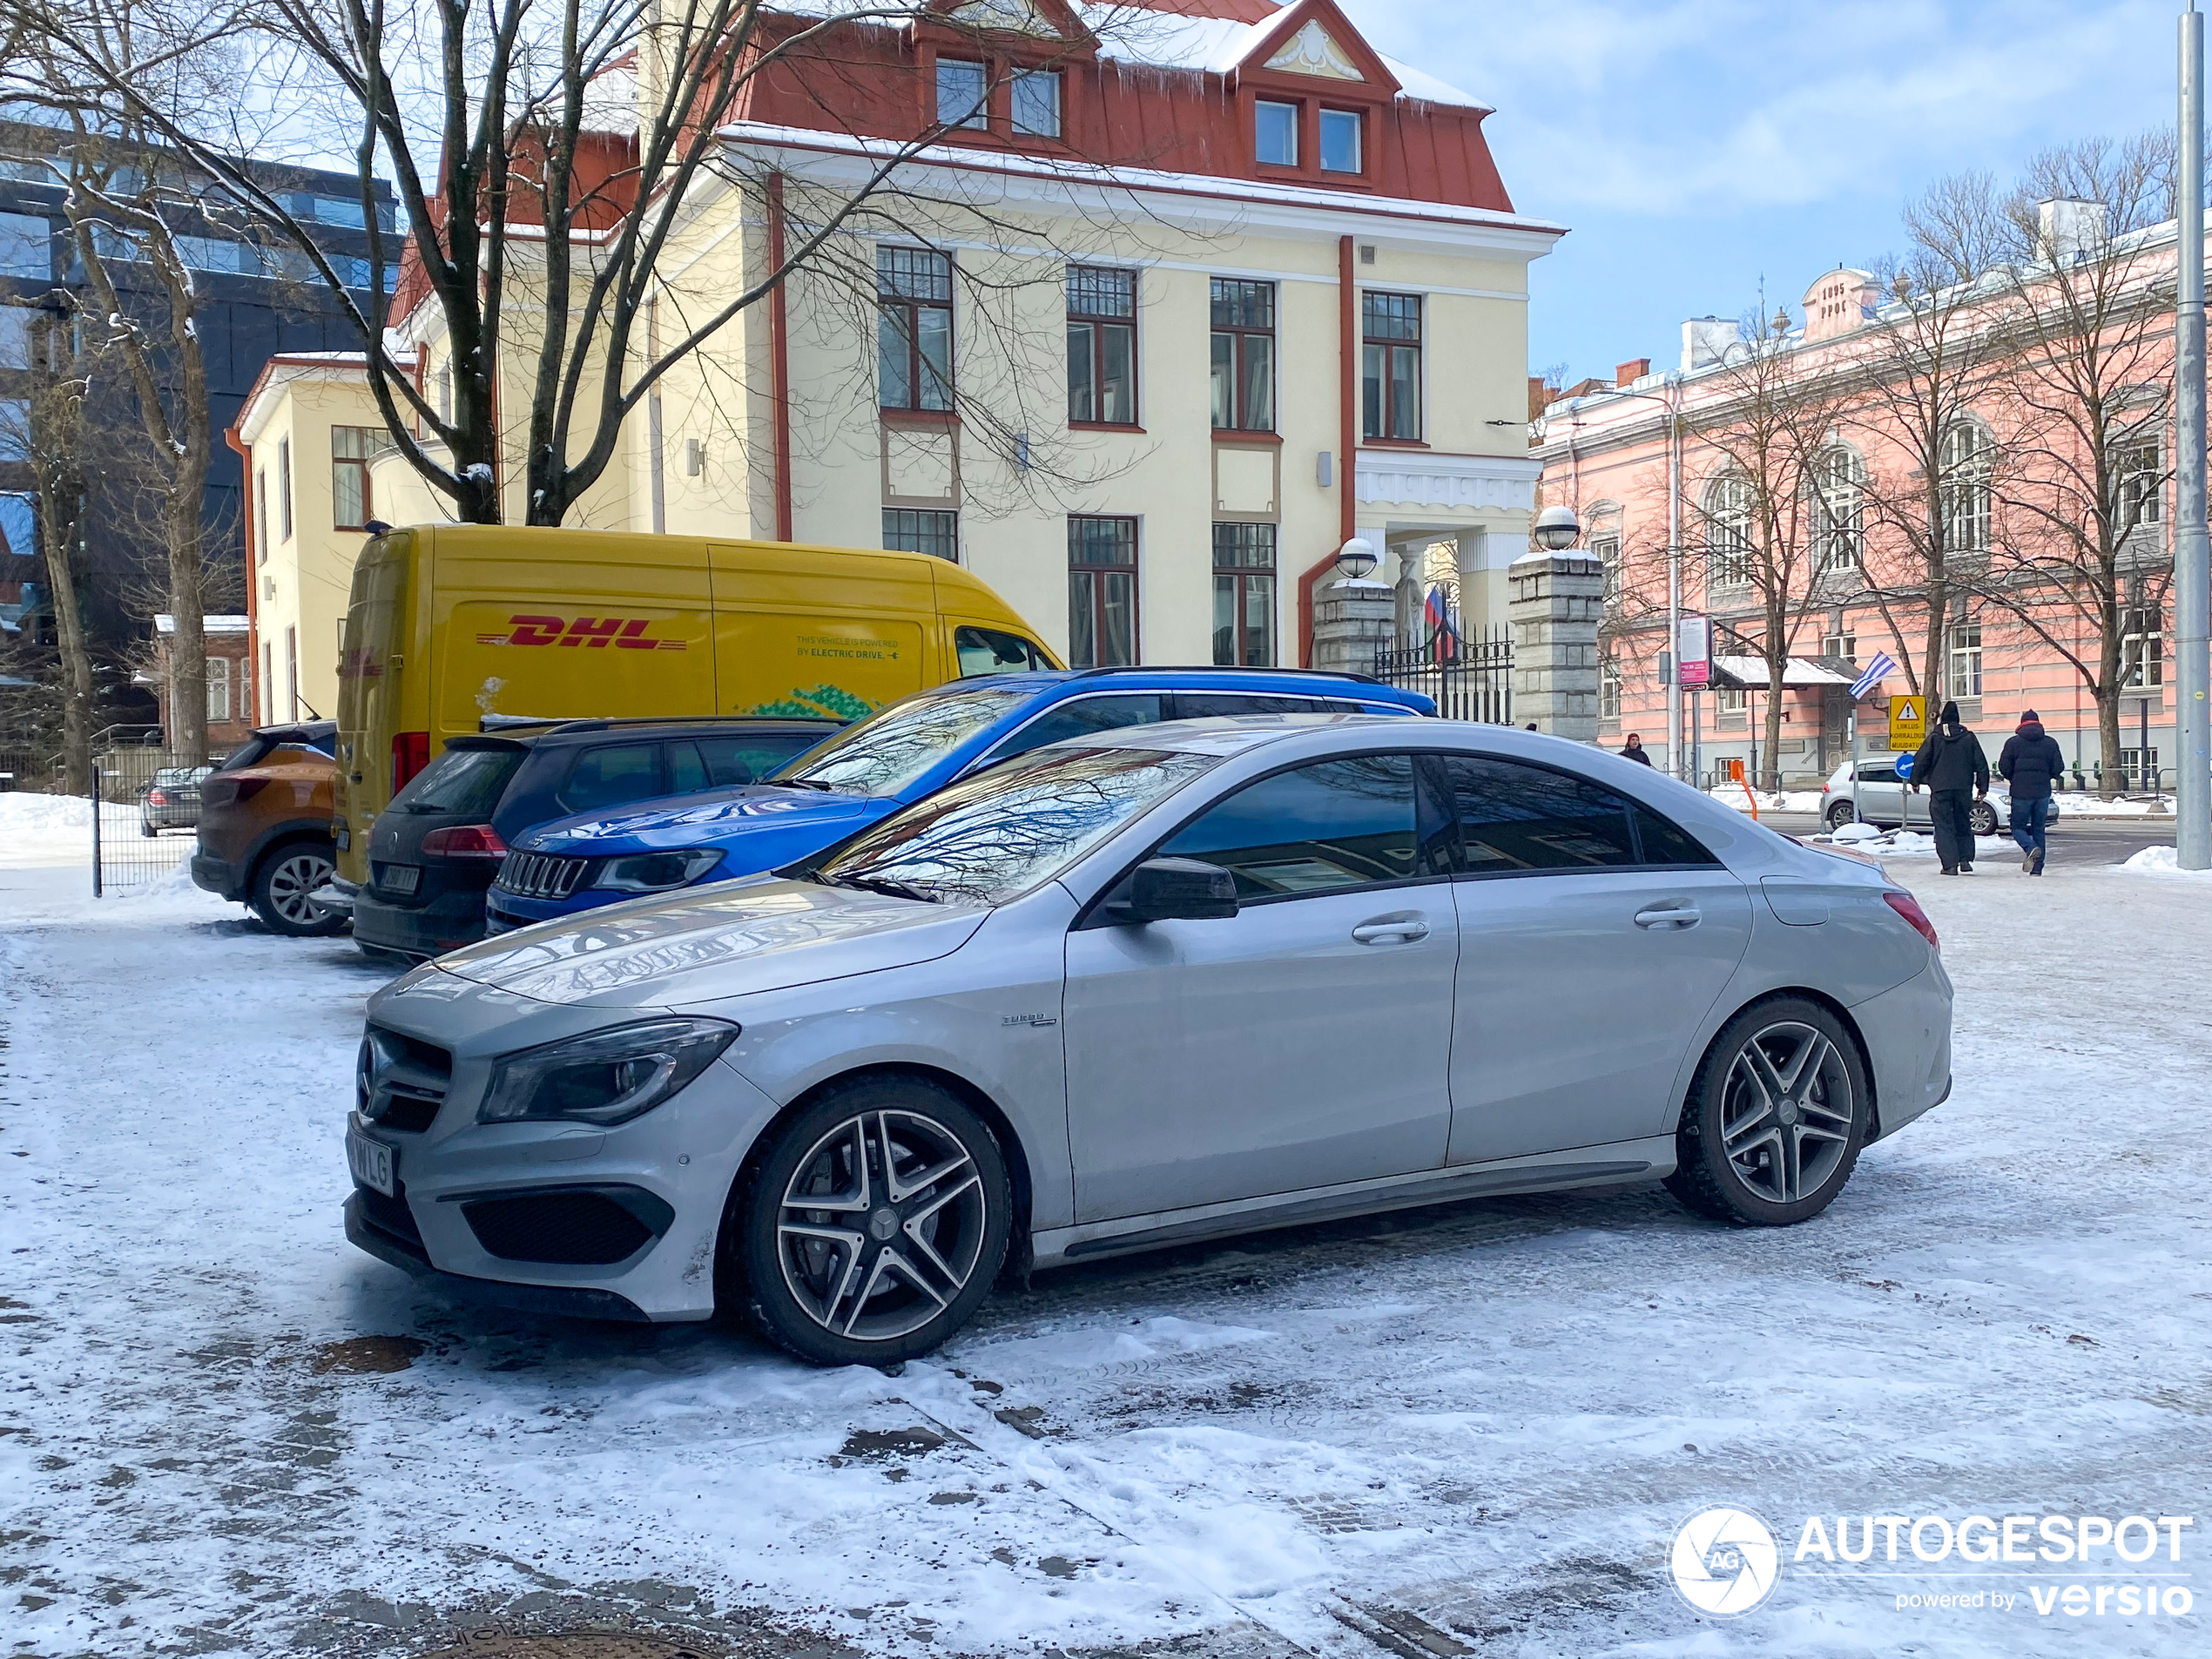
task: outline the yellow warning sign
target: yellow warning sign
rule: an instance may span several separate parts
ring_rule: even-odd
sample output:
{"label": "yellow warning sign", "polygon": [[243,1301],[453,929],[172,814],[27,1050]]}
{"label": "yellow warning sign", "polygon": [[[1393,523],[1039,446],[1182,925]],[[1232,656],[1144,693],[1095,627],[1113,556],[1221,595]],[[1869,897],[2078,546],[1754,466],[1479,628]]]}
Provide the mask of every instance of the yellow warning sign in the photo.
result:
{"label": "yellow warning sign", "polygon": [[1912,696],[1898,696],[1888,700],[1890,747],[1894,752],[1916,752],[1925,737],[1925,708],[1924,699]]}

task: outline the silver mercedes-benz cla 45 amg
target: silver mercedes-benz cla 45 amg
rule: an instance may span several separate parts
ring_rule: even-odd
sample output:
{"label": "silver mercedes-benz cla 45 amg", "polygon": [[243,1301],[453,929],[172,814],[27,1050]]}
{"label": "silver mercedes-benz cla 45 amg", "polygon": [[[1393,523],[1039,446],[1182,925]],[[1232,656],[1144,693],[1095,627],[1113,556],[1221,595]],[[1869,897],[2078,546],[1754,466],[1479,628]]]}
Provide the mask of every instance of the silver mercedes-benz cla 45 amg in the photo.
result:
{"label": "silver mercedes-benz cla 45 amg", "polygon": [[546,923],[436,959],[373,998],[349,1131],[348,1234],[359,1246],[459,1296],[523,1310],[663,1322],[738,1312],[809,1360],[889,1364],[929,1350],[962,1325],[1005,1272],[1328,1217],[1498,1194],[1662,1180],[1686,1205],[1727,1224],[1784,1225],[1818,1214],[1845,1185],[1861,1148],[1939,1104],[1949,1089],[1952,989],[1921,909],[1874,864],[1800,846],[1643,765],[1512,728],[1357,716],[1276,716],[1136,727],[1044,748],[960,780],[801,868]]}

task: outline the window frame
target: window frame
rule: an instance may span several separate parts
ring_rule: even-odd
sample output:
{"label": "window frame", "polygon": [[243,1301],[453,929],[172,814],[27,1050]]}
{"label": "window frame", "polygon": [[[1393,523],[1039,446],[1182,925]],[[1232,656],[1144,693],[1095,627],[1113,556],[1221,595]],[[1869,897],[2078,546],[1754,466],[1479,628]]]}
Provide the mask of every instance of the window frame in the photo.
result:
{"label": "window frame", "polygon": [[[1133,665],[1142,662],[1142,521],[1134,515],[1069,515],[1069,532],[1068,563],[1069,597],[1069,663],[1070,669]],[[1082,590],[1094,647],[1105,643],[1109,600],[1107,577],[1126,572],[1128,592],[1130,657],[1127,664],[1077,661],[1076,622],[1078,583]],[[1124,563],[1079,562],[1076,556],[1078,524],[1127,525],[1130,558]]]}
{"label": "window frame", "polygon": [[[1210,276],[1210,385],[1216,395],[1209,396],[1213,432],[1278,434],[1280,416],[1280,357],[1278,336],[1281,320],[1279,284],[1271,280]],[[1268,404],[1264,424],[1252,421],[1247,404],[1253,341],[1264,340],[1267,362]],[[1264,291],[1268,320],[1264,327],[1237,321],[1220,322],[1224,304],[1238,305]],[[1219,420],[1220,346],[1229,341],[1229,419]],[[1232,287],[1239,291],[1225,300],[1224,289]]]}
{"label": "window frame", "polygon": [[[1422,443],[1425,436],[1425,400],[1426,295],[1383,290],[1361,291],[1362,360],[1361,364],[1362,433],[1365,442],[1384,443]],[[1411,431],[1398,429],[1397,391],[1401,358],[1410,355],[1412,366]],[[1403,324],[1406,316],[1383,317],[1379,311],[1378,301],[1383,308],[1410,307],[1412,335],[1378,330],[1378,322]]]}
{"label": "window frame", "polygon": [[1814,464],[1814,488],[1818,515],[1814,535],[1816,577],[1865,569],[1865,469],[1857,452],[1846,444],[1831,444],[1817,456]]}
{"label": "window frame", "polygon": [[[1139,346],[1139,271],[1124,267],[1070,263],[1065,272],[1066,320],[1069,337],[1069,422],[1072,428],[1137,428],[1141,421]],[[1109,419],[1106,415],[1106,334],[1110,328],[1127,331],[1127,420]],[[1102,310],[1078,310],[1077,291],[1079,277],[1087,287],[1092,279],[1109,278],[1127,280],[1129,309],[1125,316]],[[1081,416],[1076,414],[1076,333],[1079,327],[1088,331],[1087,349],[1092,415]]]}
{"label": "window frame", "polygon": [[[937,250],[900,243],[877,244],[878,381],[876,391],[878,409],[898,415],[952,415],[957,408],[957,339],[954,300],[954,280],[953,256]],[[885,291],[893,283],[911,283],[920,273],[914,268],[894,273],[894,257],[936,261],[943,288],[943,298]],[[907,402],[888,401],[890,388],[884,374],[890,329],[905,343]],[[921,333],[924,313],[942,314],[945,363],[941,376],[927,361]],[[925,379],[941,385],[943,401],[936,404],[925,399]]]}
{"label": "window frame", "polygon": [[[2121,608],[2121,692],[2163,692],[2164,610],[2162,606],[2122,604]],[[2147,629],[2141,625],[2147,617],[2152,625]]]}
{"label": "window frame", "polygon": [[254,469],[252,491],[254,496],[257,566],[266,564],[269,559],[271,549],[268,507],[268,469],[264,467]]}
{"label": "window frame", "polygon": [[[1302,102],[1292,98],[1260,97],[1253,99],[1253,154],[1256,165],[1289,171],[1298,170],[1302,166],[1304,108]],[[1260,113],[1264,110],[1287,111],[1290,157],[1288,160],[1271,159],[1262,154]]]}
{"label": "window frame", "polygon": [[[1979,619],[1971,618],[1948,624],[1945,634],[1945,684],[1949,699],[1978,699],[1984,695],[1985,678],[1982,624]],[[1966,680],[1971,679],[1971,689],[1967,689]]]}
{"label": "window frame", "polygon": [[[935,57],[931,75],[933,125],[944,130],[948,134],[990,130],[992,82],[989,61],[940,54]],[[974,71],[977,84],[977,101],[967,116],[955,119],[947,114],[947,71],[954,70]]]}
{"label": "window frame", "polygon": [[[882,545],[887,550],[907,551],[941,558],[953,564],[961,564],[960,514],[957,509],[922,509],[883,507]],[[904,535],[904,526],[894,531],[894,518],[937,521],[927,529],[946,533],[941,536],[948,551],[934,547],[906,543],[938,539],[918,523],[912,536]]]}
{"label": "window frame", "polygon": [[278,448],[278,461],[280,542],[290,542],[294,533],[290,436],[280,438]]}
{"label": "window frame", "polygon": [[[1280,526],[1273,522],[1217,521],[1212,525],[1211,574],[1214,622],[1211,631],[1215,667],[1277,667],[1281,652],[1280,585]],[[1249,614],[1256,588],[1264,590],[1266,615],[1264,660],[1249,658]],[[1225,557],[1224,540],[1254,542],[1264,539],[1264,564],[1248,558]],[[1220,616],[1224,592],[1229,599],[1230,660],[1223,662]],[[1248,555],[1259,550],[1248,546],[1232,550]]]}
{"label": "window frame", "polygon": [[[1065,79],[1059,69],[1015,66],[1008,77],[1008,114],[1009,131],[1015,139],[1042,139],[1058,141],[1063,138],[1066,123]],[[1052,125],[1049,130],[1023,125],[1022,107],[1022,88],[1041,84],[1049,84]]]}
{"label": "window frame", "polygon": [[1599,696],[1599,719],[1602,722],[1618,722],[1621,718],[1623,678],[1617,660],[1608,658],[1602,661]]}
{"label": "window frame", "polygon": [[[1363,178],[1366,175],[1366,111],[1325,105],[1317,107],[1315,118],[1315,171],[1323,176],[1340,179]],[[1331,118],[1350,121],[1352,138],[1352,165],[1347,169],[1329,165],[1327,135]]]}
{"label": "window frame", "polygon": [[2114,505],[2116,518],[2128,519],[2127,509],[2134,504],[2135,514],[2121,533],[2122,539],[2145,529],[2162,524],[2166,479],[2166,447],[2162,432],[2147,429],[2125,435],[2114,445],[2116,463],[2113,469]]}
{"label": "window frame", "polygon": [[1703,494],[1705,529],[1706,583],[1709,591],[1749,588],[1751,584],[1751,566],[1755,551],[1751,535],[1752,488],[1750,479],[1739,470],[1730,469],[1712,479]]}
{"label": "window frame", "polygon": [[[381,428],[334,425],[330,429],[331,442],[333,529],[339,531],[361,531],[374,518],[369,469],[372,462],[390,448],[388,435]],[[359,522],[347,522],[341,513],[342,493],[339,482],[342,471],[358,471]],[[362,434],[364,455],[357,456],[339,454],[339,434]]]}
{"label": "window frame", "polygon": [[1960,417],[1943,433],[1939,455],[1941,508],[1948,551],[1979,555],[1990,550],[1993,524],[1993,482],[1994,443],[1990,433],[1977,421]]}
{"label": "window frame", "polygon": [[[211,652],[206,659],[206,721],[211,724],[229,724],[233,718],[233,692],[230,658]],[[219,691],[220,694],[220,706],[219,710],[217,699]]]}

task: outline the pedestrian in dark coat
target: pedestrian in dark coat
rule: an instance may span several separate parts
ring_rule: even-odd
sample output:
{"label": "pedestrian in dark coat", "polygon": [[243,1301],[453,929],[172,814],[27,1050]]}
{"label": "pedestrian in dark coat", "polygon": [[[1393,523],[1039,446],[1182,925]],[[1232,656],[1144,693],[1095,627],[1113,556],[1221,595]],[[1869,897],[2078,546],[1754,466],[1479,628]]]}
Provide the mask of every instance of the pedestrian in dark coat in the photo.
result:
{"label": "pedestrian in dark coat", "polygon": [[1956,702],[1944,704],[1936,725],[1914,756],[1910,786],[1915,792],[1925,787],[1930,792],[1933,829],[1943,874],[1972,873],[1975,845],[1973,828],[1973,801],[1986,796],[1990,782],[1990,768],[1977,736],[1962,725]]}
{"label": "pedestrian in dark coat", "polygon": [[1648,766],[1654,765],[1643,746],[1640,735],[1633,732],[1628,735],[1624,747],[1620,752],[1622,757]]}
{"label": "pedestrian in dark coat", "polygon": [[2040,876],[2047,855],[2047,831],[2054,786],[2064,772],[2064,757],[2059,744],[2046,732],[2036,711],[2030,708],[2001,751],[1996,770],[2008,783],[2011,797],[2010,831],[2023,853],[2023,873]]}

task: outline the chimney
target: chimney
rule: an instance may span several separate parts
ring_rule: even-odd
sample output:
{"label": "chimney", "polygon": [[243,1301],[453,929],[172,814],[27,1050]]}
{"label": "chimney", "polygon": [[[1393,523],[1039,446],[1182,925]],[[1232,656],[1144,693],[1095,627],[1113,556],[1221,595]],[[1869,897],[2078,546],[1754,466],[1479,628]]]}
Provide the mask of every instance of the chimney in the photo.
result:
{"label": "chimney", "polygon": [[2109,219],[2107,206],[2094,200],[2061,198],[2040,201],[2038,205],[2040,239],[2044,253],[2054,263],[2076,263],[2084,255],[2095,253],[2107,240]]}
{"label": "chimney", "polygon": [[1650,360],[1647,357],[1622,362],[1616,368],[1615,386],[1625,388],[1650,373]]}
{"label": "chimney", "polygon": [[1718,364],[1727,348],[1738,342],[1739,335],[1736,321],[1710,316],[1686,320],[1683,325],[1682,369],[1687,373]]}

